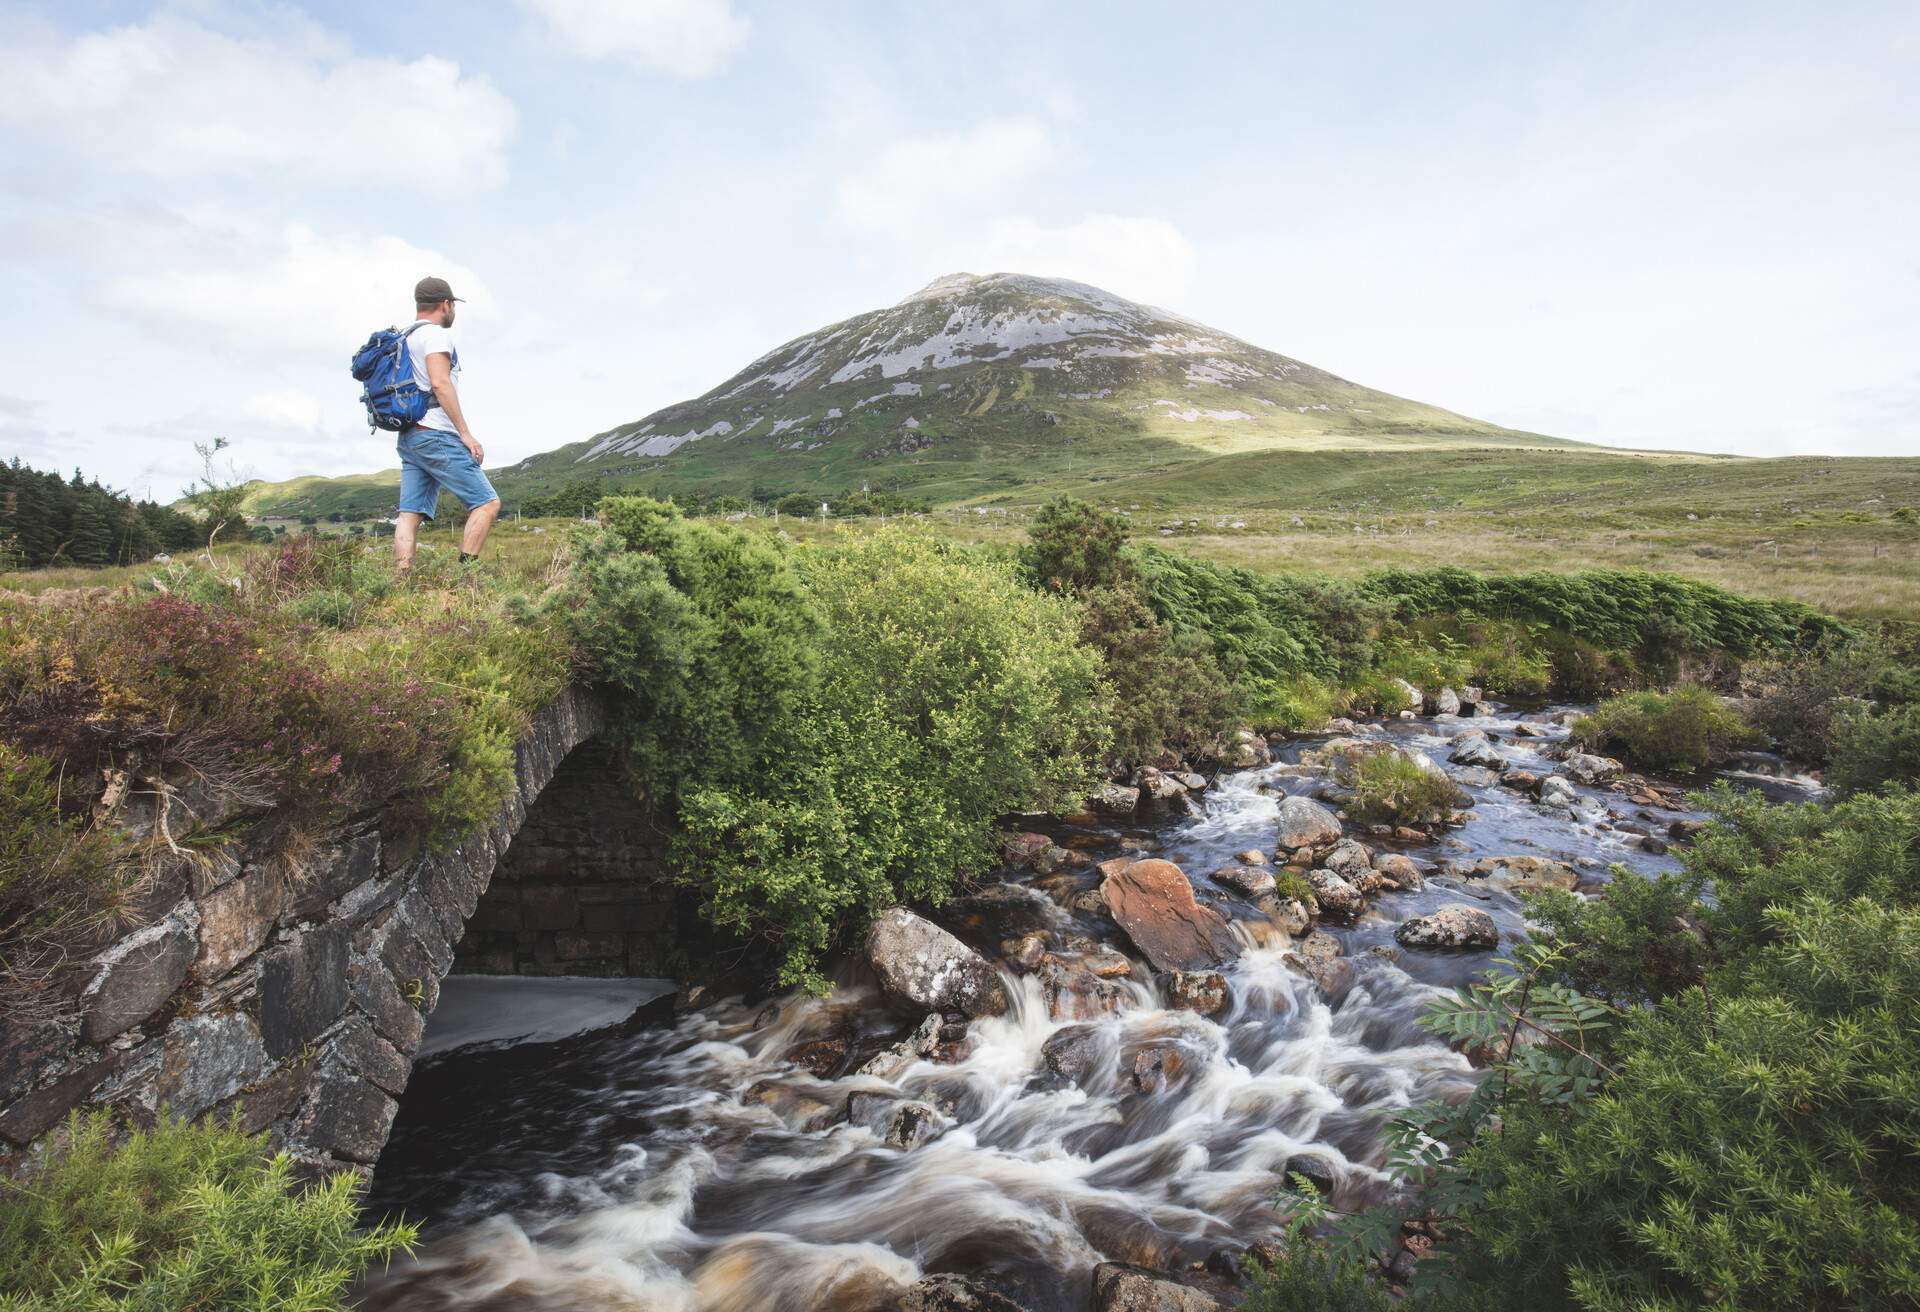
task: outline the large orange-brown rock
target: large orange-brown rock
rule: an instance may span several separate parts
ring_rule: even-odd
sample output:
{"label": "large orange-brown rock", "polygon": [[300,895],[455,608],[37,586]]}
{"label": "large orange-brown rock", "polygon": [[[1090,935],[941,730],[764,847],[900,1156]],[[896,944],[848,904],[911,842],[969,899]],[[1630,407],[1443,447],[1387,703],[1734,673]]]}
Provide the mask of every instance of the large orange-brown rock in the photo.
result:
{"label": "large orange-brown rock", "polygon": [[1237,951],[1223,916],[1196,901],[1191,884],[1178,866],[1164,860],[1146,859],[1109,870],[1102,886],[1103,899],[1114,919],[1157,970],[1197,970],[1223,963]]}

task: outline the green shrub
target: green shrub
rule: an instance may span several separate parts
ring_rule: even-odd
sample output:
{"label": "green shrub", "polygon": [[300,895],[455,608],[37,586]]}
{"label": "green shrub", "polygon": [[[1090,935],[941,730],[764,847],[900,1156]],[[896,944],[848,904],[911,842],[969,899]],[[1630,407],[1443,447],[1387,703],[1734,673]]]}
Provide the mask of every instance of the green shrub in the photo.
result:
{"label": "green shrub", "polygon": [[1609,699],[1572,726],[1572,737],[1590,750],[1611,752],[1644,769],[1695,772],[1725,759],[1733,750],[1757,742],[1757,734],[1736,711],[1710,691],[1697,685],[1685,685],[1669,693],[1640,692]]}
{"label": "green shrub", "polygon": [[1459,807],[1468,804],[1471,798],[1447,777],[1424,768],[1419,762],[1392,750],[1347,753],[1335,757],[1334,779],[1352,795],[1345,808],[1353,818],[1367,824],[1420,825],[1440,823]]}
{"label": "green shrub", "polygon": [[1841,796],[1872,791],[1893,784],[1920,782],[1920,702],[1879,714],[1857,713],[1841,717],[1834,731],[1835,742],[1826,776],[1827,783]]}
{"label": "green shrub", "polygon": [[1023,572],[1045,592],[1079,598],[1082,604],[1081,642],[1101,653],[1106,681],[1112,691],[1112,750],[1121,762],[1130,764],[1152,758],[1167,749],[1185,755],[1201,748],[1235,725],[1242,709],[1230,673],[1216,656],[1216,645],[1206,632],[1171,627],[1155,615],[1137,565],[1124,551],[1129,529],[1123,518],[1071,498],[1058,498],[1041,508],[1019,560]]}
{"label": "green shrub", "polygon": [[1263,733],[1308,733],[1323,729],[1331,718],[1344,713],[1354,701],[1353,694],[1312,676],[1301,676],[1283,681],[1256,681],[1245,692],[1245,713],[1252,727]]}
{"label": "green shrub", "polygon": [[[1446,1235],[1434,1261],[1420,1264],[1416,1305],[1485,1309],[1691,1309],[1908,1308],[1920,1294],[1920,794],[1857,797],[1832,808],[1772,805],[1722,786],[1704,801],[1717,819],[1683,855],[1683,874],[1648,881],[1621,872],[1593,904],[1541,895],[1533,901],[1550,933],[1476,987],[1434,1004],[1422,1025],[1492,1055],[1489,1077],[1463,1107],[1413,1109],[1391,1129],[1392,1160]],[[1391,1209],[1340,1223],[1335,1255],[1375,1246],[1399,1224]],[[1571,990],[1599,990],[1629,1005],[1609,1008]]]}
{"label": "green shrub", "polygon": [[1847,633],[1845,626],[1801,604],[1743,597],[1714,586],[1668,575],[1629,570],[1491,575],[1450,567],[1421,570],[1386,570],[1368,577],[1359,591],[1385,605],[1404,622],[1431,616],[1525,620],[1540,623],[1613,652],[1630,653],[1649,667],[1671,669],[1684,657],[1721,652],[1743,658],[1774,651],[1809,649],[1823,639]]}
{"label": "green shrub", "polygon": [[1872,709],[1874,705],[1897,706],[1920,699],[1920,676],[1910,653],[1886,638],[1864,637],[1858,640],[1828,643],[1798,659],[1760,665],[1749,676],[1766,689],[1753,707],[1752,720],[1792,757],[1823,765],[1834,753],[1836,724],[1844,717]]}
{"label": "green shrub", "polygon": [[1284,870],[1276,873],[1275,896],[1282,900],[1296,900],[1311,909],[1317,904],[1311,883],[1304,874],[1291,870]]}
{"label": "green shrub", "polygon": [[601,502],[600,517],[612,532],[583,533],[578,541],[572,586],[553,603],[574,644],[619,693],[617,735],[629,752],[636,778],[648,791],[670,800],[684,781],[725,781],[756,776],[767,751],[783,749],[788,719],[811,694],[817,680],[822,620],[780,545],[729,525],[685,519],[673,504],[640,497],[613,497]]}
{"label": "green shrub", "polygon": [[0,1180],[0,1312],[36,1309],[245,1309],[260,1312],[319,1312],[347,1307],[351,1285],[365,1269],[412,1245],[415,1227],[391,1222],[362,1231],[356,1205],[357,1177],[345,1172],[308,1187],[296,1179],[291,1158],[269,1154],[262,1139],[223,1125],[169,1122],[132,1134],[116,1146],[107,1115],[71,1119],[66,1143],[19,1182]]}
{"label": "green shrub", "polygon": [[1387,1312],[1396,1305],[1385,1289],[1356,1261],[1342,1259],[1304,1235],[1291,1239],[1286,1248],[1264,1264],[1256,1259],[1249,1264],[1253,1280],[1244,1302],[1239,1305],[1244,1312]]}
{"label": "green shrub", "polygon": [[0,743],[0,974],[21,991],[38,988],[48,970],[113,919],[123,909],[136,872],[119,861],[112,839],[60,805],[60,784],[51,763]]}
{"label": "green shrub", "polygon": [[807,586],[823,617],[818,686],[783,715],[761,768],[738,778],[702,780],[684,793],[678,859],[686,878],[703,892],[705,914],[722,926],[768,938],[780,947],[782,982],[822,986],[815,963],[839,936],[901,899],[940,902],[961,878],[991,862],[994,819],[1010,811],[1063,807],[1082,799],[1096,780],[1088,765],[1105,747],[1098,656],[1072,639],[1080,623],[1075,603],[1029,590],[1003,564],[931,538],[895,529],[804,558]]}
{"label": "green shrub", "polygon": [[1384,606],[1343,584],[1307,576],[1262,576],[1229,566],[1144,546],[1128,551],[1144,579],[1155,614],[1177,631],[1189,630],[1209,635],[1222,659],[1255,679],[1281,681],[1302,675],[1341,679],[1357,676],[1372,664],[1374,640],[1386,614]]}

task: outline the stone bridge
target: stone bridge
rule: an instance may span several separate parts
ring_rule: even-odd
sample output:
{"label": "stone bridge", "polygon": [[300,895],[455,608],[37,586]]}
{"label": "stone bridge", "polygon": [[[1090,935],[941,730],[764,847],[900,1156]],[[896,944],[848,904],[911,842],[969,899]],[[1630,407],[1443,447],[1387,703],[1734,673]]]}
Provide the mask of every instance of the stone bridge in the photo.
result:
{"label": "stone bridge", "polygon": [[[144,897],[142,924],[72,971],[63,1019],[0,1018],[0,1170],[16,1171],[34,1145],[75,1107],[108,1106],[136,1120],[150,1120],[163,1105],[179,1116],[238,1113],[242,1125],[314,1167],[371,1169],[384,1144],[428,1020],[448,970],[551,975],[663,975],[688,908],[665,879],[663,829],[623,785],[604,739],[605,708],[595,694],[574,688],[540,711],[516,749],[515,786],[486,828],[451,850],[419,854],[371,814],[324,835],[310,851],[248,858],[243,850],[176,862]],[[275,832],[269,812],[249,832]]]}

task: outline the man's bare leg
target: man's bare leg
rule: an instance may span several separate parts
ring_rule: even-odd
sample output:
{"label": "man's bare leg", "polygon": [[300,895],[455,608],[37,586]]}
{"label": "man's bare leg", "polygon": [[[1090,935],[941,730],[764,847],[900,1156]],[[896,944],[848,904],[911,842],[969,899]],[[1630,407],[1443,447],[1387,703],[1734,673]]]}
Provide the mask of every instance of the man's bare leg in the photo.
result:
{"label": "man's bare leg", "polygon": [[418,530],[425,517],[417,512],[399,512],[395,522],[394,544],[396,568],[403,578],[410,575],[414,559]]}
{"label": "man's bare leg", "polygon": [[465,523],[461,549],[466,556],[478,556],[501,509],[501,502],[496,498],[471,510]]}

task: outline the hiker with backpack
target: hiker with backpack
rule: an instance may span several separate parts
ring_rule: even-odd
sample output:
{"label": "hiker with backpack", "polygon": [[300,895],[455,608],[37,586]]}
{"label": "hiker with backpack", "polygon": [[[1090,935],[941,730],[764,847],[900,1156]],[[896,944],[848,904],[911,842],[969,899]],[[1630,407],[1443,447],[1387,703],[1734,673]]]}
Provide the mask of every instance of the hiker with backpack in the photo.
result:
{"label": "hiker with backpack", "polygon": [[432,520],[441,489],[455,495],[468,509],[459,558],[463,564],[476,560],[501,507],[499,498],[483,471],[484,449],[472,434],[457,398],[458,354],[449,331],[455,321],[457,297],[443,278],[425,277],[415,285],[416,320],[407,328],[377,331],[353,358],[352,373],[366,385],[362,395],[372,427],[395,431],[402,470],[394,538],[396,566],[403,577],[411,572],[418,530],[423,520]]}

